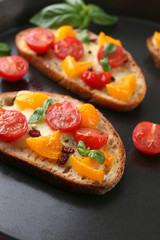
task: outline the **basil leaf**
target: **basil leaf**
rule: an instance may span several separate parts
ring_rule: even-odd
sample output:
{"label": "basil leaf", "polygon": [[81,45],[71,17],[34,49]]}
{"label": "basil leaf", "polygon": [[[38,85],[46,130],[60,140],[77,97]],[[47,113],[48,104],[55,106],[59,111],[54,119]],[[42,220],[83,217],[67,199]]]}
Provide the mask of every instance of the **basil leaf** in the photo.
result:
{"label": "basil leaf", "polygon": [[87,29],[83,29],[85,30],[82,30],[79,36],[79,39],[81,42],[89,44],[90,43],[90,39],[88,34],[88,30]]}
{"label": "basil leaf", "polygon": [[43,108],[47,110],[50,106],[54,104],[54,103],[52,99],[48,99],[44,101],[42,107]]}
{"label": "basil leaf", "polygon": [[7,56],[11,55],[10,54],[10,50],[11,52],[9,45],[5,43],[0,42],[0,57]]}
{"label": "basil leaf", "polygon": [[118,19],[117,17],[109,15],[110,14],[105,13],[105,11],[101,8],[98,6],[94,4],[90,4],[88,5],[89,11],[89,13],[91,17],[93,22],[100,25],[112,25],[116,23]]}
{"label": "basil leaf", "polygon": [[92,21],[95,23],[103,25],[110,25],[114,24],[117,20],[117,18],[110,15],[104,12],[101,8],[94,4],[92,4],[86,5],[83,0],[65,0],[65,2],[64,3],[54,4],[48,6],[44,8],[30,19],[30,23],[46,28],[55,28],[59,27],[63,25],[71,25],[74,27],[79,27],[82,29],[86,28],[90,23]]}
{"label": "basil leaf", "polygon": [[80,148],[86,150],[86,147],[83,141],[78,141],[78,148]]}
{"label": "basil leaf", "polygon": [[42,108],[40,108],[40,107],[36,109],[31,116],[28,122],[29,124],[37,122],[38,120],[42,118],[42,117],[46,111],[46,109]]}
{"label": "basil leaf", "polygon": [[104,153],[102,151],[96,150],[90,150],[89,154],[87,155],[90,157],[95,160],[101,164],[103,164],[105,159]]}
{"label": "basil leaf", "polygon": [[104,52],[104,56],[107,56],[113,53],[114,51],[115,53],[116,47],[117,46],[113,43],[106,43],[104,46],[104,50],[103,50]]}
{"label": "basil leaf", "polygon": [[105,57],[101,59],[100,62],[102,67],[105,72],[107,72],[111,70],[111,67],[109,63],[107,58]]}

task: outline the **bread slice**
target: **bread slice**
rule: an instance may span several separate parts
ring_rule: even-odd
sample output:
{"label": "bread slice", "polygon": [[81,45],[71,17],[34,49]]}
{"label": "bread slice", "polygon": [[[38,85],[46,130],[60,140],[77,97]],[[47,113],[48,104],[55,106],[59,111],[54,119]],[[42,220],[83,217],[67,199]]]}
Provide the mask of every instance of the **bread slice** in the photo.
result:
{"label": "bread slice", "polygon": [[148,49],[150,52],[152,56],[154,61],[157,68],[160,69],[160,47],[159,47],[155,44],[154,44],[153,40],[153,36],[149,37],[146,41],[146,42]]}
{"label": "bread slice", "polygon": [[[129,111],[133,109],[139,105],[145,97],[146,89],[146,85],[143,73],[132,57],[131,54],[124,49],[123,50],[128,59],[128,61],[123,64],[119,67],[112,69],[111,71],[116,83],[123,77],[128,74],[136,74],[137,83],[136,88],[132,96],[126,101],[119,100],[113,97],[108,94],[105,87],[101,90],[93,89],[86,85],[80,77],[74,78],[68,78],[61,68],[62,61],[57,58],[54,54],[53,49],[50,49],[46,54],[40,55],[37,54],[27,47],[25,41],[25,37],[27,33],[31,30],[31,28],[20,32],[16,36],[15,42],[19,53],[21,55],[27,59],[29,63],[39,70],[48,77],[54,81],[58,82],[61,85],[70,91],[78,96],[87,100],[92,103],[112,110],[119,111]],[[85,54],[80,60],[83,61],[93,61],[97,71],[102,71],[102,67],[98,63],[97,56],[97,52],[99,48],[97,41],[84,44]],[[91,39],[98,40],[98,36],[90,31],[89,35]],[[75,30],[77,37],[79,33],[80,35],[80,30]],[[56,30],[52,30],[53,32]]]}
{"label": "bread slice", "polygon": [[[97,128],[105,132],[109,133],[109,138],[105,147],[107,147],[107,150],[111,156],[115,158],[111,166],[110,170],[105,172],[104,176],[104,180],[100,182],[91,180],[78,174],[71,166],[69,159],[65,165],[59,165],[50,161],[50,160],[37,154],[28,147],[25,140],[30,135],[28,134],[29,128],[26,134],[19,139],[9,142],[0,141],[0,150],[1,158],[4,162],[22,170],[23,171],[39,178],[45,181],[54,185],[59,186],[70,191],[73,191],[81,193],[94,194],[104,194],[108,191],[112,189],[119,181],[124,171],[125,161],[126,156],[124,147],[122,142],[119,136],[109,121],[97,110],[100,118]],[[0,101],[4,108],[10,109],[14,109],[14,105],[10,107],[6,107],[12,104],[17,92],[9,92],[7,93],[0,94]],[[73,102],[77,106],[83,104],[83,102],[81,102],[68,96],[61,95],[56,93],[44,92],[46,94],[56,102],[62,102],[66,100]],[[63,139],[69,138],[73,138],[72,133],[62,133],[61,142],[66,144],[64,146],[70,146],[70,140],[67,144]]]}

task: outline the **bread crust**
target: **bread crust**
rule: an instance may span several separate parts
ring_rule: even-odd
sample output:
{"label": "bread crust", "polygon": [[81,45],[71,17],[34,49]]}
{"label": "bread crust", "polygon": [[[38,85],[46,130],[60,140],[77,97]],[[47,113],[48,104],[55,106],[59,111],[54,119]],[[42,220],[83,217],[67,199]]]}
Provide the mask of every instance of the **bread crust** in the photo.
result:
{"label": "bread crust", "polygon": [[[10,165],[32,175],[37,177],[42,180],[67,190],[81,193],[92,194],[96,194],[100,195],[105,193],[112,189],[120,180],[124,171],[125,163],[126,156],[124,147],[122,142],[119,136],[116,131],[108,120],[97,110],[99,114],[101,119],[104,123],[104,125],[109,132],[112,137],[111,138],[113,143],[113,150],[116,149],[118,162],[113,163],[113,176],[109,180],[101,181],[103,182],[98,182],[90,180],[84,180],[83,178],[79,180],[75,180],[74,178],[67,176],[63,173],[54,171],[54,165],[52,169],[45,163],[45,159],[42,157],[40,157],[36,154],[29,148],[25,149],[20,148],[16,147],[16,148],[12,146],[12,142],[10,143],[5,143],[4,141],[0,141],[0,148],[1,160]],[[11,104],[12,100],[16,96],[17,92],[10,92],[6,93],[0,94],[0,99],[2,103]],[[47,92],[42,92],[53,98],[60,98],[66,100],[72,101],[76,104],[81,104],[84,102],[81,102],[68,96],[64,96],[60,94]],[[35,160],[39,159],[43,162],[40,164],[41,162]],[[112,145],[108,146],[112,148]],[[58,167],[57,163],[55,167]]]}
{"label": "bread crust", "polygon": [[147,46],[152,56],[154,61],[157,68],[160,69],[160,48],[156,47],[153,43],[152,38],[154,37],[150,36],[152,37],[149,37],[146,41]]}
{"label": "bread crust", "polygon": [[[73,79],[67,78],[63,71],[59,69],[60,66],[58,64],[58,71],[56,68],[56,61],[57,59],[53,56],[55,59],[55,64],[53,67],[45,62],[46,57],[41,56],[28,49],[28,50],[24,48],[24,44],[21,43],[24,41],[25,36],[32,28],[21,31],[21,32],[16,35],[15,41],[17,49],[20,55],[21,55],[28,60],[28,62],[52,80],[56,82],[64,87],[68,90],[80,97],[89,101],[90,102],[102,107],[110,109],[116,111],[130,111],[137,107],[143,100],[145,96],[146,92],[146,85],[144,76],[140,68],[136,63],[130,53],[123,49],[128,59],[129,60],[125,63],[125,67],[119,67],[119,71],[123,71],[124,69],[128,69],[131,73],[136,74],[137,82],[138,83],[135,91],[133,95],[126,101],[119,100],[109,96],[105,90],[101,91],[102,90],[92,89],[88,86],[80,81],[75,80]],[[97,38],[99,37],[90,31],[89,35]]]}

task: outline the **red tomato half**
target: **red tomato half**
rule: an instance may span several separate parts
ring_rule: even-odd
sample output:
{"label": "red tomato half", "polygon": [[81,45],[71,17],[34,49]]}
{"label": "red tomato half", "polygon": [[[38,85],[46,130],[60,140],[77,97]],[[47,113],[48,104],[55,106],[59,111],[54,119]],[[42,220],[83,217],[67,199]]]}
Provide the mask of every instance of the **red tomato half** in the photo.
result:
{"label": "red tomato half", "polygon": [[27,72],[29,67],[28,63],[23,57],[14,55],[16,56],[1,57],[0,60],[0,76],[4,79],[11,82],[20,80]]}
{"label": "red tomato half", "polygon": [[75,60],[79,60],[83,54],[84,50],[82,43],[77,39],[73,37],[67,37],[59,41],[57,41],[54,45],[54,52],[55,54],[58,58],[63,60],[64,59],[69,55],[75,58]]}
{"label": "red tomato half", "polygon": [[109,72],[98,72],[100,73],[90,71],[86,71],[81,73],[81,77],[85,83],[91,87],[91,88],[96,89],[102,89],[105,85],[111,81],[111,73]]}
{"label": "red tomato half", "polygon": [[17,139],[24,135],[28,128],[28,125],[26,117],[20,112],[15,110],[8,110],[0,109],[0,139],[6,141],[12,141]]}
{"label": "red tomato half", "polygon": [[99,149],[103,147],[107,142],[109,136],[108,133],[106,133],[94,128],[78,128],[74,133],[74,137],[77,142],[77,144],[80,140],[84,142],[86,147],[90,147],[90,149]]}
{"label": "red tomato half", "polygon": [[[116,46],[116,48],[115,52],[114,52],[111,54],[107,56],[108,61],[112,68],[118,67],[119,66],[123,64],[125,60],[126,62],[127,58],[123,52],[122,47],[118,46]],[[97,56],[99,63],[100,61],[104,56],[104,46],[101,46],[98,52]]]}
{"label": "red tomato half", "polygon": [[64,101],[64,102],[53,104],[55,105],[50,106],[46,113],[45,117],[47,122],[51,128],[55,130],[59,130],[63,132],[68,132],[76,130],[80,125],[81,123],[81,115],[79,111],[74,104],[68,101]]}
{"label": "red tomato half", "polygon": [[160,153],[160,124],[155,124],[151,122],[140,122],[135,128],[132,135],[133,142],[136,148],[140,151],[144,153],[151,154],[155,154]]}
{"label": "red tomato half", "polygon": [[55,38],[54,34],[50,31],[46,29],[42,28],[34,28],[34,29],[28,32],[25,38],[25,40],[28,45],[31,49],[37,53],[41,54],[46,52],[53,46]]}

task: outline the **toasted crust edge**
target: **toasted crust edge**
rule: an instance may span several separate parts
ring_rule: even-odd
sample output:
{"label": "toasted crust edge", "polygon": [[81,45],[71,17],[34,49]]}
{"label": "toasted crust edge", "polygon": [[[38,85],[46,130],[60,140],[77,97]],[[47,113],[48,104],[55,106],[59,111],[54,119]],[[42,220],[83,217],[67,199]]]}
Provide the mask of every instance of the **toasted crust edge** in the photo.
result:
{"label": "toasted crust edge", "polygon": [[43,73],[43,74],[59,84],[64,87],[71,92],[84,99],[87,100],[92,103],[105,108],[115,111],[123,112],[128,111],[130,111],[137,107],[143,100],[145,96],[147,88],[146,85],[144,76],[140,68],[136,63],[130,53],[124,49],[123,49],[128,58],[130,63],[130,67],[131,67],[135,68],[138,75],[142,82],[142,86],[140,90],[139,88],[140,94],[133,100],[135,101],[123,101],[116,99],[113,98],[109,99],[100,95],[96,94],[94,90],[81,86],[75,82],[71,81],[70,80],[70,79],[60,74],[52,69],[46,68],[45,64],[44,64],[42,59],[37,55],[36,54],[32,55],[31,54],[24,51],[19,47],[19,42],[22,36],[32,29],[34,28],[30,28],[25,30],[24,30],[17,34],[15,40],[16,46],[18,51],[20,55],[27,59],[29,63]]}
{"label": "toasted crust edge", "polygon": [[160,69],[160,50],[159,48],[154,46],[152,42],[152,36],[148,38],[147,37],[146,44],[147,46],[149,51],[151,54],[157,68]]}
{"label": "toasted crust edge", "polygon": [[[17,157],[16,154],[8,152],[3,152],[0,148],[1,159],[4,163],[8,164],[15,168],[19,169],[28,174],[36,177],[46,182],[72,192],[75,192],[87,194],[95,194],[100,195],[104,194],[112,189],[120,180],[122,176],[124,171],[126,155],[124,147],[122,142],[121,139],[116,131],[109,121],[100,113],[101,116],[107,125],[114,136],[120,152],[121,163],[118,169],[118,172],[115,178],[110,181],[106,183],[93,182],[92,184],[88,184],[76,183],[69,180],[63,177],[53,173],[47,169],[38,167],[37,165],[33,165],[29,163],[24,159]],[[18,93],[16,92],[8,92],[6,93],[0,94],[0,98],[4,100],[7,99],[7,101],[9,101],[14,98],[14,96]],[[52,97],[56,95],[65,96],[61,94],[46,92],[42,92]],[[69,101],[69,99],[75,100],[81,103],[83,103],[69,96],[67,96]]]}

